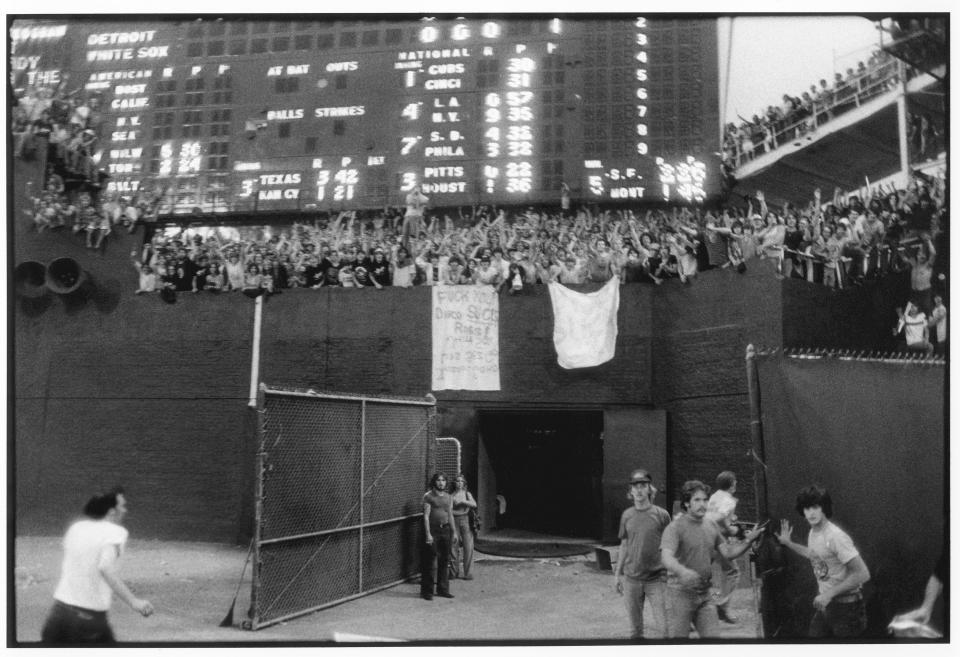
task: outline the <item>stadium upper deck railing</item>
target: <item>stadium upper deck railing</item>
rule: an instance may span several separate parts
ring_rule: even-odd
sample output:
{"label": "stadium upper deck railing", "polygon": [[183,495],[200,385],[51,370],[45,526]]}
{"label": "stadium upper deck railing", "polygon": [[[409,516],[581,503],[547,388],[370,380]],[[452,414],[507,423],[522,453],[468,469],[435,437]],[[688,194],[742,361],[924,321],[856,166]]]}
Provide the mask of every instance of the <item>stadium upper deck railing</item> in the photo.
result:
{"label": "stadium upper deck railing", "polygon": [[753,143],[746,149],[738,139],[735,144],[734,162],[736,169],[762,154],[769,153],[792,141],[809,134],[841,114],[859,107],[883,94],[895,91],[903,80],[908,79],[916,74],[900,60],[892,59],[868,70],[864,73],[846,80],[849,91],[832,93],[827,101],[814,101],[809,114],[790,122],[775,122],[773,131],[765,130],[765,138],[759,143]]}

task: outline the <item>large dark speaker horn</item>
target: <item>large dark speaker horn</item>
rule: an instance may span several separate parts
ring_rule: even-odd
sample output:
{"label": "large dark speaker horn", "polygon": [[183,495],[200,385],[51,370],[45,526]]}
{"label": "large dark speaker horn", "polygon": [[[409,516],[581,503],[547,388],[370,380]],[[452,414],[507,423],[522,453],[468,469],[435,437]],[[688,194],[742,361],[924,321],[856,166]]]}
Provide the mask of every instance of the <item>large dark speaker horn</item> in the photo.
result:
{"label": "large dark speaker horn", "polygon": [[76,260],[66,257],[54,259],[49,263],[46,270],[46,286],[55,293],[63,295],[71,294],[80,288],[87,278],[87,274]]}
{"label": "large dark speaker horn", "polygon": [[38,298],[46,294],[45,280],[46,270],[46,266],[40,262],[34,261],[24,261],[17,265],[14,272],[15,291],[18,296],[29,298]]}

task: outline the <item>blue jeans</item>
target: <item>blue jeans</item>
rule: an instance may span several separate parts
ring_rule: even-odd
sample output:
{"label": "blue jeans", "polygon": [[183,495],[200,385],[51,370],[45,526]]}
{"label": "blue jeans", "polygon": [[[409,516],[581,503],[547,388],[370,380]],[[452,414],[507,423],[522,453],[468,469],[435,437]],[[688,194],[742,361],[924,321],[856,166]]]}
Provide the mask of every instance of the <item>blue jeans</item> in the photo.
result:
{"label": "blue jeans", "polygon": [[464,578],[469,577],[473,558],[474,546],[474,536],[470,527],[468,514],[462,515],[454,515],[454,522],[456,522],[458,531],[462,545],[454,541],[452,545],[451,558],[452,572],[453,576],[458,577],[462,574]]}
{"label": "blue jeans", "polygon": [[[666,614],[666,589],[665,576],[651,580],[634,579],[628,576],[623,576],[623,593],[627,611],[631,624],[631,639],[652,638],[663,638],[667,635]],[[645,632],[643,616],[644,601],[648,601],[654,627]]]}
{"label": "blue jeans", "polygon": [[[714,601],[717,606],[726,608],[739,582],[740,576],[740,571],[735,560],[729,560],[720,553],[714,563],[715,576],[719,584],[718,584]],[[717,576],[717,571],[719,571],[719,576]]]}
{"label": "blue jeans", "polygon": [[809,633],[810,638],[845,637],[859,637],[866,628],[867,622],[864,602],[862,598],[851,602],[830,602],[824,611],[816,610],[810,624]]}
{"label": "blue jeans", "polygon": [[421,595],[432,595],[436,585],[436,594],[449,594],[449,565],[453,531],[451,525],[447,524],[442,527],[431,527],[431,534],[434,542],[428,545],[424,542],[421,549]]}
{"label": "blue jeans", "polygon": [[705,589],[694,590],[673,586],[667,586],[668,614],[668,638],[689,638],[691,621],[693,623],[700,638],[711,638],[719,636],[719,623],[716,608],[711,595],[709,587]]}

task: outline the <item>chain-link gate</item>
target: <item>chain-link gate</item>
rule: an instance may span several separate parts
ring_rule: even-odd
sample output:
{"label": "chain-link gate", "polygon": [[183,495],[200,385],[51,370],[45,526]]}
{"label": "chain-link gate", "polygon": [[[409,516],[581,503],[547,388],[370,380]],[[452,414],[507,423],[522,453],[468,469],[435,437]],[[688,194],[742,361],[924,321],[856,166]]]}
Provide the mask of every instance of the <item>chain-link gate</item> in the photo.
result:
{"label": "chain-link gate", "polygon": [[459,439],[452,437],[440,437],[436,439],[435,461],[436,466],[433,470],[446,473],[451,482],[458,474],[462,472],[461,465],[461,445]]}
{"label": "chain-link gate", "polygon": [[419,572],[418,538],[422,521],[422,499],[435,447],[436,417],[434,400],[376,397],[274,389],[261,385],[258,398],[260,449],[257,460],[256,520],[254,542],[254,566],[250,628],[257,629],[382,589],[409,579]]}

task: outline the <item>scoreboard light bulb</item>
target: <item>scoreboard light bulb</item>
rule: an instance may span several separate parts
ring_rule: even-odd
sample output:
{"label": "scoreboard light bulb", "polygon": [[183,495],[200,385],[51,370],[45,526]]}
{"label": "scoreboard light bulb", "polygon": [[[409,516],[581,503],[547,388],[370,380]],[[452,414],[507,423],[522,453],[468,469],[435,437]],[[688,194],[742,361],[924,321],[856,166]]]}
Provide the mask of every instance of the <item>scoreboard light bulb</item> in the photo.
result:
{"label": "scoreboard light bulb", "polygon": [[495,39],[501,37],[501,28],[499,24],[494,22],[485,22],[481,28],[481,35],[486,38]]}
{"label": "scoreboard light bulb", "polygon": [[439,30],[433,26],[427,26],[422,28],[419,35],[419,40],[423,43],[431,43],[435,41],[439,38]]}

